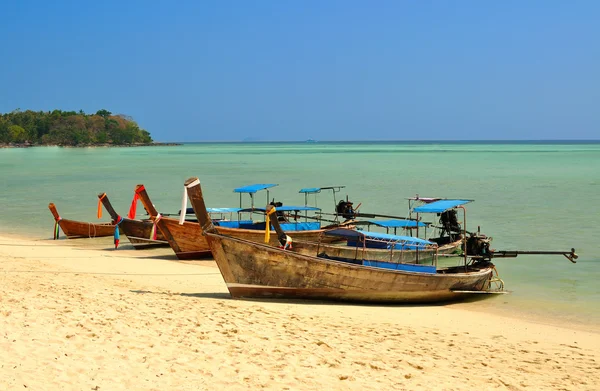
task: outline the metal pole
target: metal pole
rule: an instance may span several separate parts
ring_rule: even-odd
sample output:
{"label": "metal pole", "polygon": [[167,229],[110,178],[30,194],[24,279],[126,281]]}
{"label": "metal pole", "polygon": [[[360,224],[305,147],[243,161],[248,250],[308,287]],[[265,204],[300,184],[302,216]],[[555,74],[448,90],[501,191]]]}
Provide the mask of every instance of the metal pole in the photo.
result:
{"label": "metal pole", "polygon": [[419,223],[418,225],[419,219],[419,214],[417,211],[416,217],[417,215],[416,220],[416,237],[419,237]]}
{"label": "metal pole", "polygon": [[465,266],[466,268],[467,262],[467,256],[466,237],[466,208],[463,206],[459,206],[457,207],[463,209],[463,249]]}

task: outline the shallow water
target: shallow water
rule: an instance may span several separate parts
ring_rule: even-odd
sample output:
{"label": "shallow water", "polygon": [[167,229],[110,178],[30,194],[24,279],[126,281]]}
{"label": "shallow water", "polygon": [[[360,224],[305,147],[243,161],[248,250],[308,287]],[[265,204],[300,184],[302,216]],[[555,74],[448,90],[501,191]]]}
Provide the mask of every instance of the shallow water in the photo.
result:
{"label": "shallow water", "polygon": [[[576,265],[559,256],[520,256],[515,259],[496,259],[497,268],[511,294],[464,305],[478,310],[516,312],[525,317],[535,317],[586,324],[597,324],[600,319],[600,246],[597,241],[600,212],[600,143],[414,143],[226,143],[187,144],[173,147],[91,148],[76,149],[53,147],[0,150],[0,231],[48,239],[52,236],[53,220],[47,208],[49,202],[55,203],[62,217],[96,222],[97,194],[106,191],[117,211],[125,214],[129,208],[135,184],[143,183],[156,206],[163,212],[177,212],[180,208],[183,183],[190,176],[199,176],[209,207],[239,206],[239,197],[231,189],[253,183],[277,183],[269,194],[286,205],[304,204],[304,196],[298,193],[299,188],[346,185],[339,197],[348,195],[363,212],[400,215],[407,215],[407,198],[415,195],[475,199],[467,208],[467,228],[473,230],[480,225],[483,232],[494,237],[492,247],[497,249],[546,250],[567,250],[574,246],[580,256]],[[318,206],[329,212],[333,210],[333,199],[329,193],[317,196]],[[266,202],[265,193],[256,196],[256,206]]]}

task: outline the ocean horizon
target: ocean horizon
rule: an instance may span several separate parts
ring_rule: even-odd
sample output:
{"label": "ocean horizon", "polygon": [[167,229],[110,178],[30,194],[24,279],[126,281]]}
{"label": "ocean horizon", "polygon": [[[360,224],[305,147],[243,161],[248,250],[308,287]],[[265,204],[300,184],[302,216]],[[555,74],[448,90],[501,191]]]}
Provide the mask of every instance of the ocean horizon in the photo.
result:
{"label": "ocean horizon", "polygon": [[[313,139],[314,142],[319,143],[337,144],[352,143],[379,144],[383,143],[404,144],[500,144],[548,144],[552,145],[571,144],[600,144],[600,139],[542,139],[520,140],[513,140],[509,139],[505,140],[479,140],[475,139],[455,140],[447,140],[443,139],[435,140],[366,140],[325,140]],[[246,141],[242,140],[202,141],[155,141],[161,143],[199,144],[226,144],[235,143],[233,144],[265,143],[269,144],[276,143],[309,143],[308,139],[304,140],[250,140]]]}

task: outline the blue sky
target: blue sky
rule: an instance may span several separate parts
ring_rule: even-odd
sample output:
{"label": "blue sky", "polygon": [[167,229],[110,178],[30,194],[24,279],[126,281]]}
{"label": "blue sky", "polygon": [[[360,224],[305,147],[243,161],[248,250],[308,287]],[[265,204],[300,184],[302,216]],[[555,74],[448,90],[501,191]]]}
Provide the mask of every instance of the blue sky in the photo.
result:
{"label": "blue sky", "polygon": [[261,140],[347,140],[600,139],[600,2],[596,1],[287,1],[105,1],[101,2],[13,0],[3,4],[0,28],[0,113],[16,109],[108,111],[130,115],[158,141],[238,141],[249,138]]}

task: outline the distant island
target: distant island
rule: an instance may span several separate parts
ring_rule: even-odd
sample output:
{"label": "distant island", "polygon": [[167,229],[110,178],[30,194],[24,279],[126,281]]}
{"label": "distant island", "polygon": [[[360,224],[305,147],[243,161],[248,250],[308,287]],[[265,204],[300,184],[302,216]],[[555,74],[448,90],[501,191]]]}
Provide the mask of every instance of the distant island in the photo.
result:
{"label": "distant island", "polygon": [[8,113],[0,115],[0,146],[10,146],[21,147],[41,145],[75,146],[126,146],[149,145],[166,145],[159,143],[154,143],[148,131],[141,129],[131,117],[123,114],[114,115],[105,109],[98,110],[95,114],[86,114],[82,110],[78,112],[57,110],[49,111],[34,111],[30,110],[22,111],[18,109]]}

